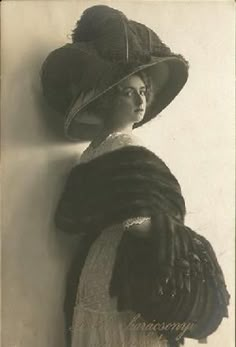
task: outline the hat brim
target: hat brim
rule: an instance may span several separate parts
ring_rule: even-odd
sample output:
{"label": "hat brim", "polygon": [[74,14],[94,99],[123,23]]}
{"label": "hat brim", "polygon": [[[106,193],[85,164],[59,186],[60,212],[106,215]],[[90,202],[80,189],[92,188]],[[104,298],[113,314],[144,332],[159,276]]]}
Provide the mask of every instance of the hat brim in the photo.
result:
{"label": "hat brim", "polygon": [[188,67],[185,61],[180,58],[175,56],[165,57],[158,57],[152,56],[149,63],[144,64],[134,68],[128,73],[117,81],[113,83],[107,88],[101,91],[91,90],[91,92],[84,95],[80,95],[75,100],[73,104],[70,108],[66,116],[65,127],[65,134],[67,138],[73,141],[84,140],[92,140],[101,128],[103,124],[99,117],[87,113],[87,105],[101,97],[111,89],[127,78],[141,71],[145,71],[148,75],[150,79],[152,87],[152,96],[146,110],[144,118],[139,122],[134,124],[133,128],[136,128],[146,123],[159,114],[178,94],[186,82],[188,77]]}

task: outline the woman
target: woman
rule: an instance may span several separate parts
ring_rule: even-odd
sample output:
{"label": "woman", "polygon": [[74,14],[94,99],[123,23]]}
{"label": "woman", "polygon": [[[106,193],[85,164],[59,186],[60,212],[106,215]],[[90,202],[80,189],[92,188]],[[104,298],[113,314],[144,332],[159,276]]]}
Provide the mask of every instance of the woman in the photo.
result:
{"label": "woman", "polygon": [[61,113],[65,115],[65,134],[71,140],[76,141],[81,138],[91,139],[91,143],[81,156],[81,162],[72,169],[56,212],[56,226],[67,233],[83,233],[82,238],[68,277],[65,305],[69,343],[72,347],[81,346],[178,346],[184,337],[199,339],[205,338],[217,329],[223,317],[227,317],[228,294],[221,269],[209,241],[184,225],[185,205],[179,183],[162,160],[143,146],[132,130],[153,118],[174,99],[186,82],[188,74],[188,64],[182,56],[172,53],[153,31],[141,24],[127,19],[121,12],[105,6],[94,6],[84,12],[72,35],[73,43],[64,46],[51,53],[43,65],[42,80],[44,94],[50,104]]}

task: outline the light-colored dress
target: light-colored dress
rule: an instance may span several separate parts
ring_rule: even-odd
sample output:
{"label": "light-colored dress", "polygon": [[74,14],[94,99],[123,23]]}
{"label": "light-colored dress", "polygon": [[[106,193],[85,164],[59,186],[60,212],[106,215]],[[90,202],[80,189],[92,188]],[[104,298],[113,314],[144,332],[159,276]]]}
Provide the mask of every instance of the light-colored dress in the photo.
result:
{"label": "light-colored dress", "polygon": [[[164,337],[158,337],[157,331],[148,328],[138,315],[131,311],[117,312],[117,301],[116,297],[111,298],[109,295],[109,286],[112,274],[117,248],[122,237],[124,230],[132,224],[141,223],[148,218],[140,217],[127,220],[122,224],[118,224],[103,230],[91,246],[87,255],[83,269],[81,273],[77,294],[76,304],[74,310],[72,329],[72,347],[168,347],[168,344]],[[134,135],[117,132],[108,136],[100,145],[95,148],[89,146],[83,153],[81,157],[81,162],[86,162],[100,155],[124,146],[135,145],[142,145],[141,141]]]}

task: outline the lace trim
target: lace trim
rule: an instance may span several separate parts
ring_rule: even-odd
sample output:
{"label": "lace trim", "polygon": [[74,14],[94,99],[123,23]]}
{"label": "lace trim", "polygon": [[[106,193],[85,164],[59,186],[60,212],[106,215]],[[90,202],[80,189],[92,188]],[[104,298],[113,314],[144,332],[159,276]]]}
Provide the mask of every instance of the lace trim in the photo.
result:
{"label": "lace trim", "polygon": [[80,161],[82,162],[86,162],[93,159],[98,156],[124,146],[129,145],[142,145],[140,140],[135,135],[121,132],[115,132],[110,134],[97,146],[92,148],[91,144],[87,147],[80,157]]}
{"label": "lace trim", "polygon": [[90,144],[83,153],[81,157],[83,156],[88,157],[87,160],[89,160],[91,159],[99,153],[103,154],[103,150],[105,152],[104,148],[104,144],[105,146],[108,139],[112,139],[116,137],[120,133],[113,133],[109,135],[97,146],[95,147],[90,146],[92,145]]}
{"label": "lace trim", "polygon": [[137,217],[128,219],[125,221],[123,223],[124,228],[127,229],[133,225],[139,225],[146,221],[151,219],[151,217]]}

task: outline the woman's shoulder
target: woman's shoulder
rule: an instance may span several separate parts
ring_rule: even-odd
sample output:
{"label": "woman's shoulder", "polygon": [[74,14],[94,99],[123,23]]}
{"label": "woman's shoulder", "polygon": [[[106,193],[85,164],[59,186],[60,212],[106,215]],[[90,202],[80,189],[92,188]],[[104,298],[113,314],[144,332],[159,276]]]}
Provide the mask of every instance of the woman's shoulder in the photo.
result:
{"label": "woman's shoulder", "polygon": [[109,135],[105,140],[96,147],[93,147],[95,148],[89,146],[83,153],[81,157],[81,161],[87,161],[92,159],[98,156],[103,154],[114,150],[120,148],[127,146],[142,146],[142,142],[139,137],[132,133],[118,132],[114,132]]}
{"label": "woman's shoulder", "polygon": [[133,133],[115,132],[117,133],[110,134],[108,138],[111,145],[119,145],[123,146],[128,145],[142,145],[142,142],[140,138],[134,134]]}

